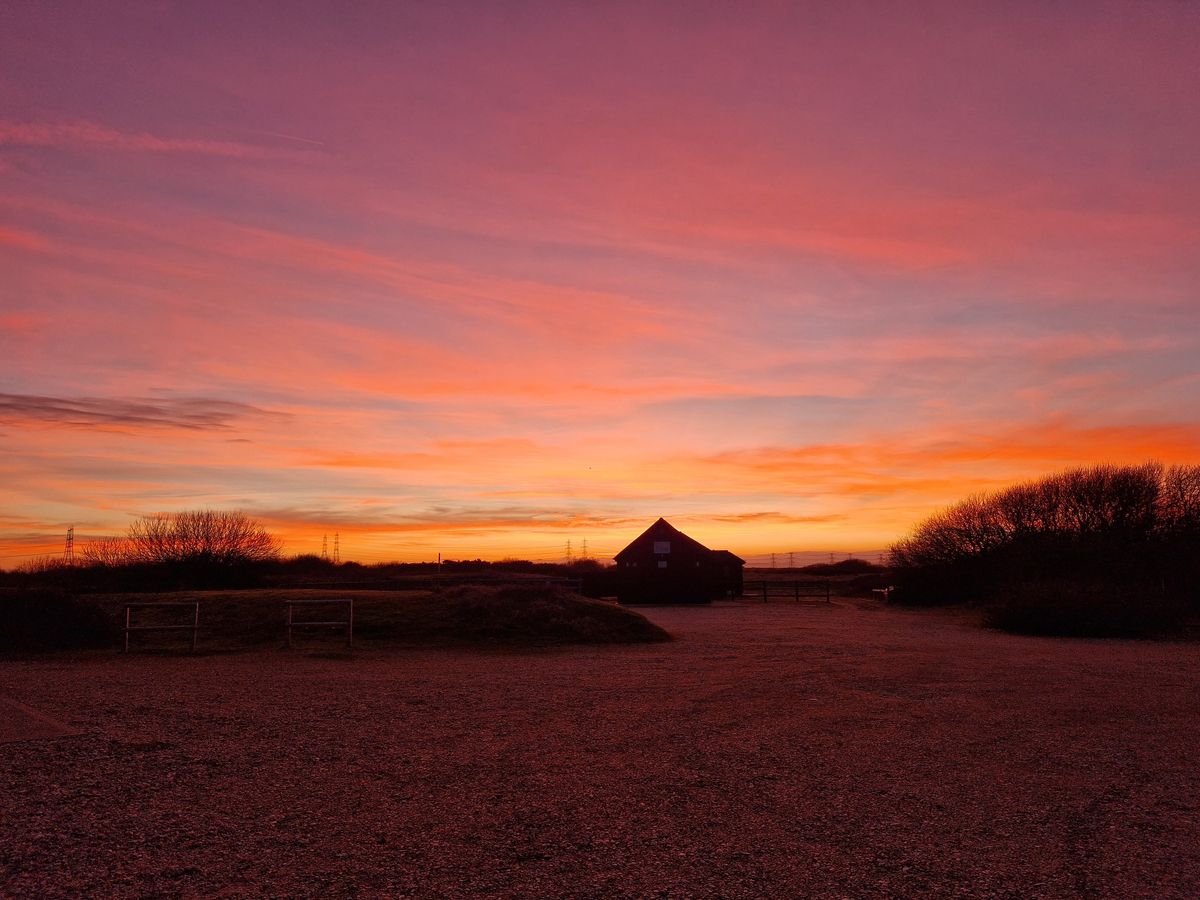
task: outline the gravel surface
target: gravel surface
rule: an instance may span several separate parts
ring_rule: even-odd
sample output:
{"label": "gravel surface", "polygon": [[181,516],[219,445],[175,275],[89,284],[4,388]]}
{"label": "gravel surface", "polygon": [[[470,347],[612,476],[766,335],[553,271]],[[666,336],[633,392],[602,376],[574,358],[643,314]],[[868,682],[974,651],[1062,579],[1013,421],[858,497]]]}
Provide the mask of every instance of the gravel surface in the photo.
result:
{"label": "gravel surface", "polygon": [[1036,639],[988,632],[945,612],[911,612],[843,601],[830,606],[738,605],[644,611],[678,638],[671,644],[502,652],[392,648],[345,654],[269,650],[199,657],[100,654],[0,662],[0,694],[78,730],[79,735],[0,744],[0,894],[7,896],[395,896],[750,897],[767,896],[1200,897],[1200,690],[1200,645],[1183,643]]}

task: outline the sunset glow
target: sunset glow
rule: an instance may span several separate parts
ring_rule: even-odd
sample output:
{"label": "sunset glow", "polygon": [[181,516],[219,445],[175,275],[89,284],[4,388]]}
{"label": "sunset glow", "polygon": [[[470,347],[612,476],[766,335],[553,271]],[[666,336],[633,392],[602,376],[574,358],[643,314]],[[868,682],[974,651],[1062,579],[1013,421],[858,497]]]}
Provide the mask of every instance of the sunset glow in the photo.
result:
{"label": "sunset glow", "polygon": [[245,510],[281,536],[289,553],[314,552],[339,533],[343,557],[367,561],[457,557],[562,559],[566,546],[607,559],[660,515],[703,542],[761,562],[768,553],[879,552],[925,515],[968,494],[1082,463],[1200,460],[1200,106],[1196,101],[1200,7],[1193,4],[852,4],[348,4],[338,20],[303,2],[271,13],[255,4],[13,4],[0,13],[0,568],[60,549],[68,525],[80,540],[121,533],[136,515],[200,507]]}

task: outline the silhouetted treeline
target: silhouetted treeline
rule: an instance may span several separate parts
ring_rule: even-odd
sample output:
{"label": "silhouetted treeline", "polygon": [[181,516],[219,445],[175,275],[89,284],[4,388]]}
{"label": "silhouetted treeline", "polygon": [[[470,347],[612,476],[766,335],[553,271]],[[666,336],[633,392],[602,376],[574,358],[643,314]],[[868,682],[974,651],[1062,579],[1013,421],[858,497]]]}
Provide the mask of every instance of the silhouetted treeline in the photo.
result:
{"label": "silhouetted treeline", "polygon": [[883,567],[859,558],[848,558],[832,563],[819,563],[807,565],[793,570],[788,570],[816,576],[833,576],[866,575],[883,571]]}
{"label": "silhouetted treeline", "polygon": [[973,496],[919,524],[911,535],[891,548],[898,588],[893,599],[918,605],[980,600],[992,604],[991,621],[1014,630],[1047,633],[1137,633],[1171,627],[1200,608],[1200,466],[1165,466],[1152,462],[1141,466],[1104,465],[1068,471],[991,494]]}
{"label": "silhouetted treeline", "polygon": [[424,588],[457,577],[491,581],[512,575],[577,580],[603,575],[607,569],[594,560],[581,560],[568,565],[518,560],[489,561],[478,560],[446,560],[442,562],[360,564],[356,562],[338,563],[310,554],[289,558],[259,559],[213,558],[201,555],[154,562],[83,562],[70,567],[53,558],[14,572],[0,572],[0,586],[48,589],[73,593],[147,592],[205,589],[234,589],[341,586],[368,589]]}

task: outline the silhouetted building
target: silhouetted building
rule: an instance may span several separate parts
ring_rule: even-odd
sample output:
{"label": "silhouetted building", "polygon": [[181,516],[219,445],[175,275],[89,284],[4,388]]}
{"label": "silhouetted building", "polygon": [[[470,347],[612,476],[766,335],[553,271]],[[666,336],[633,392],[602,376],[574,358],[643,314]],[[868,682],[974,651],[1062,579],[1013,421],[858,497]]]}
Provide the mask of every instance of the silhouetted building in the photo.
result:
{"label": "silhouetted building", "polygon": [[660,518],[636,539],[614,557],[617,564],[618,600],[622,603],[708,603],[718,598],[742,596],[744,560],[726,550],[712,551]]}

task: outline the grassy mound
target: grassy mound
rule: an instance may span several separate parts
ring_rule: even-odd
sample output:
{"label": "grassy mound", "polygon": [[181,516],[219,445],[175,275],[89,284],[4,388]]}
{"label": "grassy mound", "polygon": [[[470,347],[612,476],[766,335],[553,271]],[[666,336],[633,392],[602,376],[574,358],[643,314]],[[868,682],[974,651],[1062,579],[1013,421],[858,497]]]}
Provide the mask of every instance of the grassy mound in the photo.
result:
{"label": "grassy mound", "polygon": [[[286,616],[284,601],[354,598],[355,640],[362,643],[536,645],[634,643],[671,640],[667,633],[634,611],[579,596],[556,587],[522,586],[461,586],[441,592],[415,591],[276,590],[196,591],[161,594],[125,594],[97,596],[93,601],[113,624],[122,620],[125,602],[201,602],[199,645],[212,649],[283,645]],[[333,629],[297,629],[295,643],[305,647],[336,646],[341,636]],[[131,645],[166,647],[183,644],[190,639],[189,632],[134,634]],[[294,620],[340,620],[346,615],[340,605],[296,606]],[[165,624],[188,617],[177,611],[147,609],[134,612],[139,624]]]}
{"label": "grassy mound", "polygon": [[411,630],[422,635],[454,639],[512,642],[605,644],[610,643],[670,641],[670,636],[639,613],[611,604],[585,598],[561,588],[534,586],[495,586],[464,585],[433,595],[431,601],[410,623]]}

